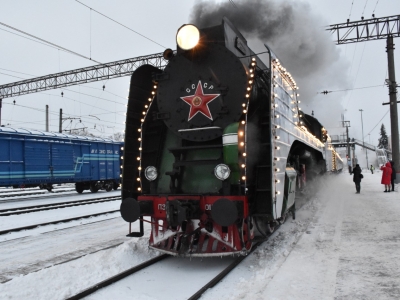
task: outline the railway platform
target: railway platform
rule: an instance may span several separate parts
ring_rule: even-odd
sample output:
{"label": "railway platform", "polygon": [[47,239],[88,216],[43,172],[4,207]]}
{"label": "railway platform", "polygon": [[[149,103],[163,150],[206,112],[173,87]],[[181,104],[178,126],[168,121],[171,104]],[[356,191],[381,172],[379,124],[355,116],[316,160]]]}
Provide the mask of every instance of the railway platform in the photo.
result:
{"label": "railway platform", "polygon": [[350,174],[344,173],[340,174],[328,181],[319,190],[318,195],[321,205],[308,227],[275,275],[268,283],[261,293],[261,299],[400,299],[400,199],[399,184],[396,184],[396,192],[384,193],[384,186],[380,184],[382,172],[378,171],[373,174],[363,169],[364,178],[361,183],[361,194],[355,194],[356,190]]}

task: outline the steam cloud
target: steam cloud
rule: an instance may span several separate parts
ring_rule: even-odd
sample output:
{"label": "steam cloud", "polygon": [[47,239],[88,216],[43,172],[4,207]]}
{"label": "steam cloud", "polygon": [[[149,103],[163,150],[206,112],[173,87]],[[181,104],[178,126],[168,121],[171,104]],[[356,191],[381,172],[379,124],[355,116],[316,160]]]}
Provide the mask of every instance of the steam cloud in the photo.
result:
{"label": "steam cloud", "polygon": [[253,51],[262,53],[265,49],[260,42],[265,43],[270,47],[280,60],[283,66],[291,73],[298,84],[302,109],[309,115],[313,109],[315,116],[326,128],[337,127],[340,120],[340,115],[343,109],[340,103],[341,99],[335,98],[335,94],[322,95],[316,93],[325,90],[343,89],[348,87],[347,72],[347,64],[339,60],[339,50],[330,37],[330,33],[325,30],[326,23],[318,16],[313,13],[310,5],[304,2],[287,0],[280,1],[276,0],[234,0],[235,6],[228,1],[218,3],[210,1],[200,1],[194,6],[189,21],[200,28],[213,26],[221,24],[222,18],[226,17],[238,28],[248,41]]}

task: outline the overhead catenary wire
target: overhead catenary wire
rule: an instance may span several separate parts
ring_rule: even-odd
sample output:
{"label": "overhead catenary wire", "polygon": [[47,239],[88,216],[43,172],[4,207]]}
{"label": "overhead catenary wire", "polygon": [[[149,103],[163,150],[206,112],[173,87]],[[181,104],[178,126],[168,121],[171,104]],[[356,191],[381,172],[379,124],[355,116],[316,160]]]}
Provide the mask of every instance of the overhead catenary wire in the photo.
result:
{"label": "overhead catenary wire", "polygon": [[75,0],[75,1],[84,6],[97,13],[110,20],[127,29],[135,33],[152,42],[160,46],[165,49],[168,48],[164,46],[155,41],[140,33],[123,24],[100,12],[77,0]]}
{"label": "overhead catenary wire", "polygon": [[103,64],[102,63],[90,58],[76,52],[63,47],[33,35],[21,30],[9,25],[2,22],[0,22],[0,25],[4,26],[21,33],[31,37],[47,44],[51,45],[55,47],[63,50],[74,55],[90,60],[95,62],[99,64]]}

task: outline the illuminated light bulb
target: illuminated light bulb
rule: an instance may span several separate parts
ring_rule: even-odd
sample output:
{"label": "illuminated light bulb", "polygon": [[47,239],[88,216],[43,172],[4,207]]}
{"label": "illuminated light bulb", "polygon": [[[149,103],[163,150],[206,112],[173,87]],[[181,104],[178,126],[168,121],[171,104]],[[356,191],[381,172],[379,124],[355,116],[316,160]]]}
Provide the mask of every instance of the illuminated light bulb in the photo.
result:
{"label": "illuminated light bulb", "polygon": [[142,188],[138,187],[138,191],[141,191],[141,189]]}
{"label": "illuminated light bulb", "polygon": [[298,114],[294,114],[293,118],[294,116],[296,119],[297,115]]}
{"label": "illuminated light bulb", "polygon": [[123,159],[123,156],[121,156],[121,159]]}
{"label": "illuminated light bulb", "polygon": [[254,74],[250,74],[250,77],[254,77]]}
{"label": "illuminated light bulb", "polygon": [[240,131],[239,134],[241,136],[243,136],[243,131]]}
{"label": "illuminated light bulb", "polygon": [[278,106],[278,104],[273,105],[275,106],[276,109]]}
{"label": "illuminated light bulb", "polygon": [[277,161],[279,161],[281,159],[277,157],[273,158]]}
{"label": "illuminated light bulb", "polygon": [[254,66],[257,65],[253,62],[252,64],[251,62],[251,66]]}
{"label": "illuminated light bulb", "polygon": [[250,73],[254,72],[253,71],[253,69],[250,69]]}
{"label": "illuminated light bulb", "polygon": [[275,136],[275,139],[279,140],[281,138],[279,136]]}
{"label": "illuminated light bulb", "polygon": [[253,80],[249,80],[249,84],[252,84],[253,82]]}
{"label": "illuminated light bulb", "polygon": [[137,181],[140,181],[140,178],[138,176]]}
{"label": "illuminated light bulb", "polygon": [[300,94],[297,94],[297,96],[300,96]]}
{"label": "illuminated light bulb", "polygon": [[246,104],[244,103],[243,102],[242,107],[246,107]]}
{"label": "illuminated light bulb", "polygon": [[278,146],[276,146],[275,149],[278,150],[281,148]]}
{"label": "illuminated light bulb", "polygon": [[275,115],[275,118],[279,118],[279,115]]}
{"label": "illuminated light bulb", "polygon": [[122,139],[122,142],[124,142],[124,139]]}
{"label": "illuminated light bulb", "polygon": [[256,61],[256,60],[253,56],[252,61]]}
{"label": "illuminated light bulb", "polygon": [[141,129],[139,127],[138,132],[141,132]]}
{"label": "illuminated light bulb", "polygon": [[146,113],[147,112],[143,111],[142,114],[145,115]]}
{"label": "illuminated light bulb", "polygon": [[242,176],[242,180],[246,180],[246,177],[244,176]]}
{"label": "illuminated light bulb", "polygon": [[302,120],[300,123],[301,124],[303,124]]}
{"label": "illuminated light bulb", "polygon": [[298,123],[297,121],[293,123],[295,123],[296,126]]}
{"label": "illuminated light bulb", "polygon": [[302,110],[300,107],[297,109]]}
{"label": "illuminated light bulb", "polygon": [[243,153],[243,155],[245,158],[247,154],[245,153]]}
{"label": "illuminated light bulb", "polygon": [[280,192],[281,191],[276,191],[276,195],[277,193],[279,196]]}
{"label": "illuminated light bulb", "polygon": [[139,138],[138,137],[138,141],[141,141],[143,139]]}
{"label": "illuminated light bulb", "polygon": [[141,119],[142,124],[144,121],[144,119]]}
{"label": "illuminated light bulb", "polygon": [[241,167],[244,168],[247,166],[244,164],[242,164]]}
{"label": "illuminated light bulb", "polygon": [[153,98],[148,98],[148,101],[151,101],[152,99]]}
{"label": "illuminated light bulb", "polygon": [[140,161],[140,157],[137,157],[137,160]]}
{"label": "illuminated light bulb", "polygon": [[275,97],[277,97],[279,95],[275,93],[274,96]]}
{"label": "illuminated light bulb", "polygon": [[247,112],[247,110],[243,110],[243,113],[246,114]]}
{"label": "illuminated light bulb", "polygon": [[242,142],[241,141],[240,146],[244,146],[244,142]]}
{"label": "illuminated light bulb", "polygon": [[275,168],[275,171],[278,172],[281,170],[279,168]]}
{"label": "illuminated light bulb", "polygon": [[247,90],[250,91],[251,89],[252,88],[248,87]]}
{"label": "illuminated light bulb", "polygon": [[275,181],[276,183],[280,183],[280,180],[276,179]]}
{"label": "illuminated light bulb", "polygon": [[138,169],[139,170],[143,169],[139,166]]}
{"label": "illuminated light bulb", "polygon": [[148,105],[145,105],[146,110],[148,107]]}
{"label": "illuminated light bulb", "polygon": [[279,63],[279,59],[276,58],[275,60],[278,64]]}
{"label": "illuminated light bulb", "polygon": [[124,150],[124,147],[121,147],[121,150]]}
{"label": "illuminated light bulb", "polygon": [[246,94],[246,98],[247,98],[251,95],[248,94]]}
{"label": "illuminated light bulb", "polygon": [[153,88],[156,89],[157,87],[157,85],[154,85]]}
{"label": "illuminated light bulb", "polygon": [[122,174],[120,174],[121,179],[122,178]]}
{"label": "illuminated light bulb", "polygon": [[242,123],[244,126],[245,122],[246,121],[241,121],[241,125]]}
{"label": "illuminated light bulb", "polygon": [[277,84],[272,85],[275,87],[277,87]]}
{"label": "illuminated light bulb", "polygon": [[122,170],[123,166],[123,165],[121,165],[120,167]]}
{"label": "illuminated light bulb", "polygon": [[155,92],[154,91],[150,92],[153,94],[151,95],[155,95]]}
{"label": "illuminated light bulb", "polygon": [[275,125],[275,128],[279,129],[281,127],[279,125]]}
{"label": "illuminated light bulb", "polygon": [[301,103],[301,101],[297,101],[297,103]]}

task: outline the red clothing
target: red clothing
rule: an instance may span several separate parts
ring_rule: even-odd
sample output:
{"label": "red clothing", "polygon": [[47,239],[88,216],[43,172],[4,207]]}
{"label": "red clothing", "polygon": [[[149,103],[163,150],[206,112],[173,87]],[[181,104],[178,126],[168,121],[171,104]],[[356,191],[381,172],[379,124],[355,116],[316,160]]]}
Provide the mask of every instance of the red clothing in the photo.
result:
{"label": "red clothing", "polygon": [[392,170],[390,162],[387,162],[385,166],[383,166],[380,168],[383,172],[382,173],[382,177],[381,184],[388,185],[392,184],[391,183],[391,178]]}

